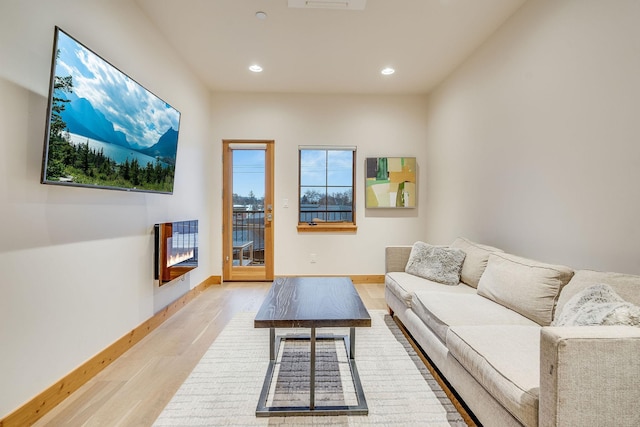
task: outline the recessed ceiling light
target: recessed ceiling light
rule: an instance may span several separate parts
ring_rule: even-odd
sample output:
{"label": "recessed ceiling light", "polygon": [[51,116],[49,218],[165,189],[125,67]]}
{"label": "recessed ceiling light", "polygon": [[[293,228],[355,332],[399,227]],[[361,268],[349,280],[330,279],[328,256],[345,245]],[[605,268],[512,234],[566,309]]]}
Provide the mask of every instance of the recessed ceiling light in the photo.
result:
{"label": "recessed ceiling light", "polygon": [[265,20],[267,18],[267,14],[266,13],[262,11],[259,11],[255,13],[256,18],[260,19],[261,20]]}
{"label": "recessed ceiling light", "polygon": [[395,73],[395,69],[394,69],[390,67],[387,67],[381,70],[381,74],[386,75],[390,75]]}
{"label": "recessed ceiling light", "polygon": [[255,73],[259,73],[263,71],[263,68],[260,66],[256,64],[249,66],[249,70]]}

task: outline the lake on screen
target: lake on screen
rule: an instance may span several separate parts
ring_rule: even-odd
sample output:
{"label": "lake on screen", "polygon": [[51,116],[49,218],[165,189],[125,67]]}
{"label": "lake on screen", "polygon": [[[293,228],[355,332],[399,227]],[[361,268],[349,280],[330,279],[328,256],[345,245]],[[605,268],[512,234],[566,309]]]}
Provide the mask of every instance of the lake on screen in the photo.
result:
{"label": "lake on screen", "polygon": [[70,138],[69,139],[72,144],[77,145],[89,143],[89,148],[98,152],[102,149],[105,156],[113,160],[118,164],[121,164],[125,162],[127,158],[131,161],[136,158],[141,167],[145,167],[149,163],[155,164],[156,159],[155,158],[139,152],[131,148],[122,147],[117,145],[96,140],[75,134],[69,134]]}

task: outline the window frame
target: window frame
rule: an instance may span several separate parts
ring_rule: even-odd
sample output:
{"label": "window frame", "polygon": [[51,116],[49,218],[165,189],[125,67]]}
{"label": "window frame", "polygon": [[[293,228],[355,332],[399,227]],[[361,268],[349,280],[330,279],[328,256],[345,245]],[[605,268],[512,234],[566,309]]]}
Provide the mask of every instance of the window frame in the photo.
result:
{"label": "window frame", "polygon": [[[298,213],[297,211],[298,223],[297,228],[298,232],[343,232],[348,233],[357,231],[356,218],[356,169],[357,147],[353,146],[308,146],[300,145],[298,148]],[[316,151],[326,151],[328,156],[328,151],[348,151],[352,152],[352,163],[351,190],[352,194],[351,201],[351,221],[331,221],[301,222],[301,200],[303,195],[302,190],[302,152],[307,150]],[[324,185],[317,185],[312,187],[324,187],[327,189],[331,187],[326,180]],[[325,164],[325,174],[330,165]]]}

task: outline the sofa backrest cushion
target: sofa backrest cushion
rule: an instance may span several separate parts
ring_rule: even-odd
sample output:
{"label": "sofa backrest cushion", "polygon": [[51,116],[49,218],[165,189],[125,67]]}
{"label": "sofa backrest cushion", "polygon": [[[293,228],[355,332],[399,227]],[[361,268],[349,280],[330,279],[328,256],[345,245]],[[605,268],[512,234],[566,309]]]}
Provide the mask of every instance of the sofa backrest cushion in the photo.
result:
{"label": "sofa backrest cushion", "polygon": [[573,270],[565,266],[548,264],[504,253],[491,253],[489,257],[488,264],[478,284],[478,294],[490,299],[517,312],[543,326],[548,326],[552,321],[557,301],[562,288],[566,285],[574,274]]}
{"label": "sofa backrest cushion", "polygon": [[609,272],[602,272],[587,270],[577,270],[568,284],[563,288],[558,300],[557,307],[557,311],[561,310],[564,305],[575,295],[587,288],[599,284],[605,284],[610,286],[620,297],[626,301],[640,306],[640,276]]}
{"label": "sofa backrest cushion", "polygon": [[490,254],[496,252],[503,252],[501,249],[476,243],[462,237],[458,237],[452,244],[450,247],[462,249],[466,254],[466,256],[462,267],[460,280],[464,283],[475,288],[477,288],[480,279],[487,265],[488,259]]}
{"label": "sofa backrest cushion", "polygon": [[430,280],[448,285],[458,285],[460,281],[460,273],[465,256],[465,253],[461,249],[430,245],[419,241],[414,243],[407,264],[405,268],[405,272],[411,274]]}

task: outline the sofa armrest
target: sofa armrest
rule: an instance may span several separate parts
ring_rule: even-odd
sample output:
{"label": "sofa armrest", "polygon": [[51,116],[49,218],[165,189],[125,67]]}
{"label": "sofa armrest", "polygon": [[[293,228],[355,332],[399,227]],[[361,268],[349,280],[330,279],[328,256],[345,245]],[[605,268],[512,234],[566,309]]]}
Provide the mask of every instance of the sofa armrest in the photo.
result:
{"label": "sofa armrest", "polygon": [[640,411],[638,404],[640,385],[640,328],[628,326],[583,326],[581,327],[542,327],[540,342],[540,381],[539,426],[565,426],[610,425],[613,421],[618,426],[640,426]]}
{"label": "sofa armrest", "polygon": [[392,272],[400,272],[405,271],[405,267],[409,259],[410,254],[412,247],[411,245],[399,245],[395,246],[387,246],[385,249],[385,273]]}

